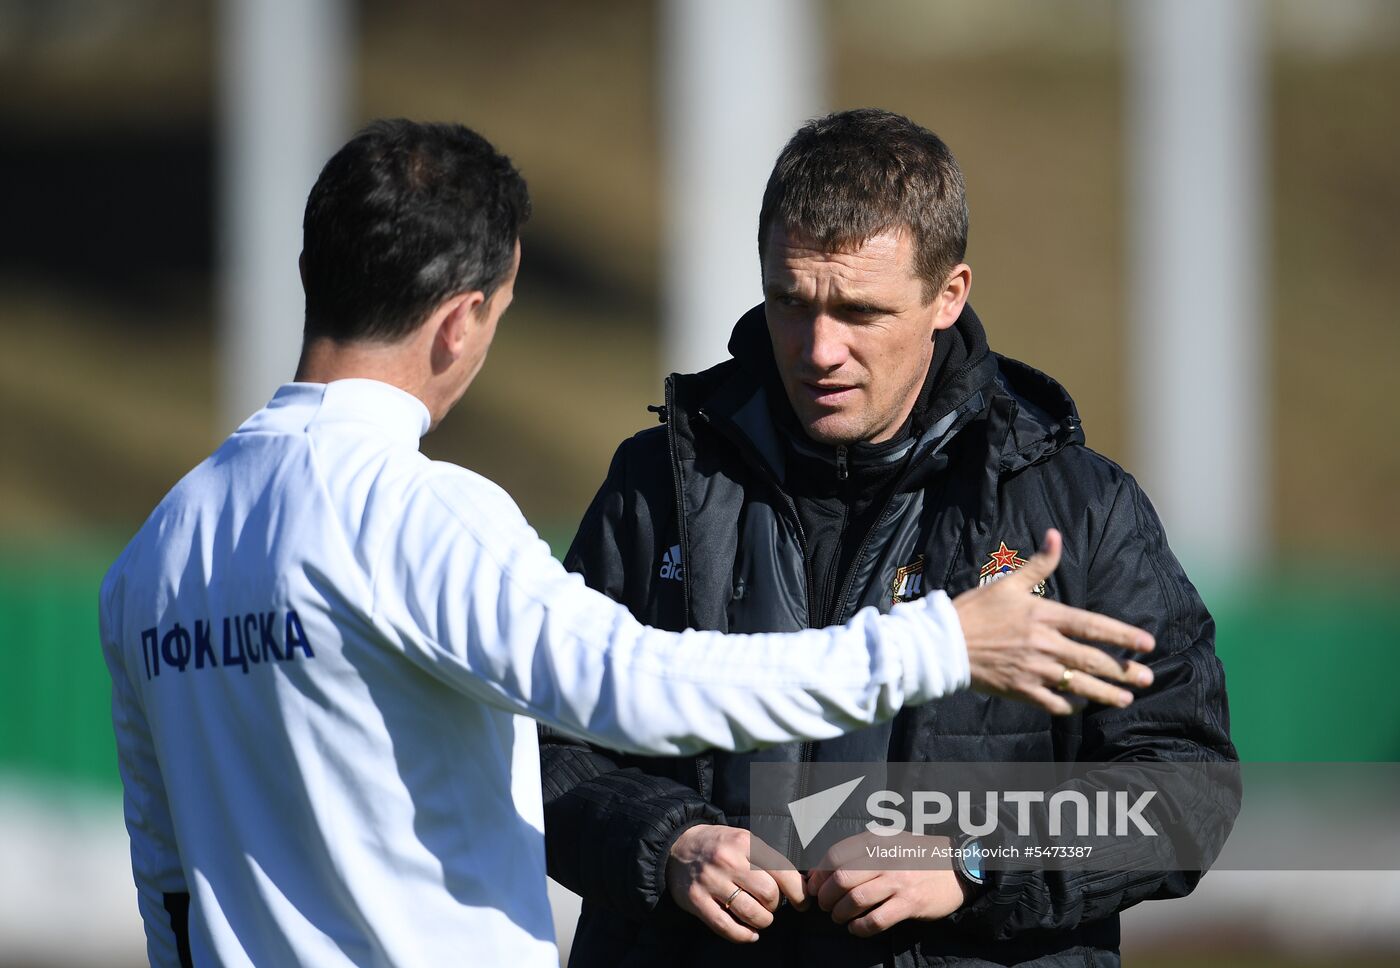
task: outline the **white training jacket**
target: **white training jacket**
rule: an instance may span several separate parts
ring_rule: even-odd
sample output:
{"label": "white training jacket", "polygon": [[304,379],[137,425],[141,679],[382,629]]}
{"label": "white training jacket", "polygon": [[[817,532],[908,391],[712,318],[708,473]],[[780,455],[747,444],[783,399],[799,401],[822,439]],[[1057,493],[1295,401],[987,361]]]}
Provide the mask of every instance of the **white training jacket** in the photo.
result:
{"label": "white training jacket", "polygon": [[968,684],[968,658],[955,611],[941,591],[882,616],[867,608],[844,627],[785,635],[675,634],[652,629],[563,569],[501,488],[467,470],[419,454],[431,417],[418,398],[382,382],[357,379],[324,384],[289,383],[171,491],[111,568],[101,590],[101,639],[114,684],[113,712],[136,886],[153,966],[179,964],[164,895],[190,892],[189,939],[195,965],[557,966],[546,880],[535,719],[613,748],[664,754],[831,737]]}

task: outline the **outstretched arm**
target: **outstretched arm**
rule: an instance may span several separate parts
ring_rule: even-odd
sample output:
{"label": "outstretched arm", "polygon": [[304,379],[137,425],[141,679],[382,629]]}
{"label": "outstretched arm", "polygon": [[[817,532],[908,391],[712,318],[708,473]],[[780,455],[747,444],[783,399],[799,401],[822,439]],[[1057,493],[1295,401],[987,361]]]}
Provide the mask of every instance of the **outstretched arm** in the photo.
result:
{"label": "outstretched arm", "polygon": [[[373,616],[382,631],[429,672],[485,701],[615,749],[671,755],[829,737],[893,717],[903,705],[925,702],[973,683],[1037,703],[1064,702],[1046,691],[1068,666],[1085,672],[1074,681],[1084,690],[1108,689],[1089,674],[1104,664],[1113,675],[1130,675],[1094,651],[1068,643],[1057,630],[1080,631],[1086,621],[1103,640],[1148,649],[1151,638],[1127,625],[1069,610],[1029,604],[1020,585],[979,590],[962,601],[967,629],[947,595],[939,591],[880,615],[873,607],[860,611],[845,626],[780,634],[727,635],[691,630],[675,634],[641,625],[622,605],[587,587],[555,560],[503,491],[472,474],[445,473],[426,482],[404,515],[398,553],[379,571],[378,582],[392,582],[397,594],[378,596],[388,610]],[[1048,574],[1058,562],[1058,543],[1026,567],[1031,576]],[[1127,692],[1113,688],[1119,703],[1131,701]]]}

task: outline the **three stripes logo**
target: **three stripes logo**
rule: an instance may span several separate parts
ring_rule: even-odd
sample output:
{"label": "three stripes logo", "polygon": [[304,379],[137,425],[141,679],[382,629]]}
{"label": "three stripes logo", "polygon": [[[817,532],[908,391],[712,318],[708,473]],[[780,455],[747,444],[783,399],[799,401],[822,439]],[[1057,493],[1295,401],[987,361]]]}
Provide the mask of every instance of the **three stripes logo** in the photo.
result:
{"label": "three stripes logo", "polygon": [[684,581],[684,571],[680,546],[678,544],[672,546],[663,553],[659,571],[659,578],[663,580],[671,580],[679,582]]}

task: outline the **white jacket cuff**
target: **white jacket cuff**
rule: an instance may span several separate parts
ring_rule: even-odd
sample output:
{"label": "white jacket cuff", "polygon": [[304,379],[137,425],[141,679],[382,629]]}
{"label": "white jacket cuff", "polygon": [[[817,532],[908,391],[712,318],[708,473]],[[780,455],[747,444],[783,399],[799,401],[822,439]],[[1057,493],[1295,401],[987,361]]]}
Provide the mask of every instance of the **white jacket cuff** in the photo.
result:
{"label": "white jacket cuff", "polygon": [[942,590],[928,594],[918,601],[896,605],[891,612],[907,614],[917,624],[918,634],[901,638],[903,667],[904,705],[912,705],[950,694],[971,684],[971,673],[965,638],[957,613],[949,596]]}

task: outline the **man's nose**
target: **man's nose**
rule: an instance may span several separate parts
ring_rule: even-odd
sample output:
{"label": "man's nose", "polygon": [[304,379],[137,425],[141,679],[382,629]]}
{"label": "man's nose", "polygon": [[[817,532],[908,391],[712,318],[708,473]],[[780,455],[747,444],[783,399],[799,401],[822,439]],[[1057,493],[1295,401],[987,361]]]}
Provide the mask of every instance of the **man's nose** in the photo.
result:
{"label": "man's nose", "polygon": [[844,328],[835,320],[824,314],[817,314],[811,323],[805,349],[808,363],[815,369],[830,371],[838,368],[847,360],[848,352],[844,337]]}

